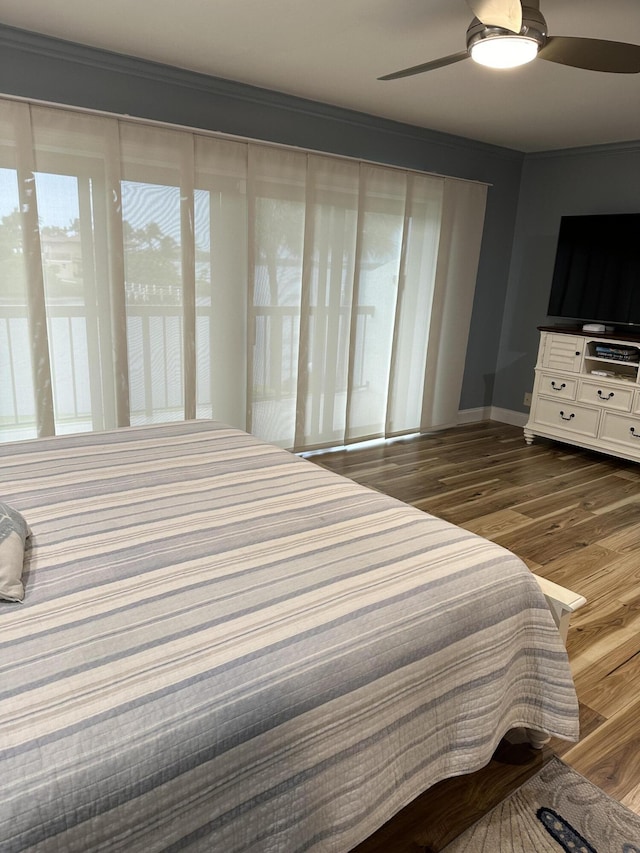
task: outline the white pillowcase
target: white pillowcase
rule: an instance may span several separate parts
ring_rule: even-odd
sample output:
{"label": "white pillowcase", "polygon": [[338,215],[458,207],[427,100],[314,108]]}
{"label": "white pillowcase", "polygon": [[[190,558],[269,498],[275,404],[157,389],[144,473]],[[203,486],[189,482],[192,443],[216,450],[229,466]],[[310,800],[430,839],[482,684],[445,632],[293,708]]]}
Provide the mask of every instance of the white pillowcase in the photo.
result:
{"label": "white pillowcase", "polygon": [[25,540],[30,534],[30,530],[23,516],[16,510],[5,503],[0,502],[0,600],[18,602],[24,600],[24,587],[22,581],[22,576],[24,561]]}

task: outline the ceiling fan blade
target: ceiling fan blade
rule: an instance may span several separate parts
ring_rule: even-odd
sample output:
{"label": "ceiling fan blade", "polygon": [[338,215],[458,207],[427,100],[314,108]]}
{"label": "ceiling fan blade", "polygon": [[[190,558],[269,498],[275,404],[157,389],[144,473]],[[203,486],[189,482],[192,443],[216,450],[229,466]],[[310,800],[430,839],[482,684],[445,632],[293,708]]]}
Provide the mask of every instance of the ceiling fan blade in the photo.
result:
{"label": "ceiling fan blade", "polygon": [[466,50],[433,61],[411,67],[379,77],[378,80],[386,81],[415,75],[459,62],[470,57]]}
{"label": "ceiling fan blade", "polygon": [[538,53],[538,57],[553,62],[578,68],[603,72],[624,73],[640,73],[640,45],[619,42],[577,37],[549,36],[545,45]]}
{"label": "ceiling fan blade", "polygon": [[518,34],[522,28],[522,6],[519,0],[467,0],[468,5],[480,22],[487,26],[495,26],[503,28]]}

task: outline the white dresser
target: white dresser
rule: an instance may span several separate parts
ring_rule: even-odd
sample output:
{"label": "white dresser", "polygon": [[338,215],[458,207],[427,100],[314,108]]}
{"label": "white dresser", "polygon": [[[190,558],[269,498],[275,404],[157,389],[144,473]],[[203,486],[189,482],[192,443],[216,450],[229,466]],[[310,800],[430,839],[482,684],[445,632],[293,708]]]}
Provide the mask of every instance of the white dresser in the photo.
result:
{"label": "white dresser", "polygon": [[563,327],[538,327],[541,333],[529,421],[524,430],[525,439],[530,445],[536,435],[554,439],[640,462],[640,385],[638,378],[640,363],[640,337],[590,333]]}

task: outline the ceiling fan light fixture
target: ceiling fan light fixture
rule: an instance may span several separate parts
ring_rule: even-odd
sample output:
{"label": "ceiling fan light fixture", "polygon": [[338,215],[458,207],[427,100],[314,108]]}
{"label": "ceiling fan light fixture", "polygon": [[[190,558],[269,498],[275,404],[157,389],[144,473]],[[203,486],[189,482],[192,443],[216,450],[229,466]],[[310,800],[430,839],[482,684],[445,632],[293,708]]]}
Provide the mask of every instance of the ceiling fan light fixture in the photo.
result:
{"label": "ceiling fan light fixture", "polygon": [[481,65],[501,69],[516,67],[532,61],[537,55],[540,45],[538,40],[521,35],[507,34],[497,34],[475,39],[469,44],[469,51],[472,59]]}
{"label": "ceiling fan light fixture", "polygon": [[556,64],[595,71],[622,74],[640,73],[640,45],[594,38],[549,35],[546,21],[539,8],[539,0],[523,0],[533,5],[521,5],[521,28],[516,31],[520,21],[517,6],[520,0],[466,0],[476,15],[467,28],[465,50],[382,76],[379,80],[389,80],[421,74],[466,60],[471,56],[477,63],[500,69],[512,68],[531,62],[536,56]]}

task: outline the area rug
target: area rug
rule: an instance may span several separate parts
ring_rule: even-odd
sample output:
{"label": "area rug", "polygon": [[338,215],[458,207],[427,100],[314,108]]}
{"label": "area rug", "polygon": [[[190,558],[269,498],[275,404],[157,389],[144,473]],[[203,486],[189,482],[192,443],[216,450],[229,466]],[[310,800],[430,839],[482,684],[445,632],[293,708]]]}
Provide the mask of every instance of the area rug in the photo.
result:
{"label": "area rug", "polygon": [[445,848],[443,853],[561,853],[566,850],[575,853],[640,853],[640,817],[615,800],[570,768],[555,756],[543,769]]}

